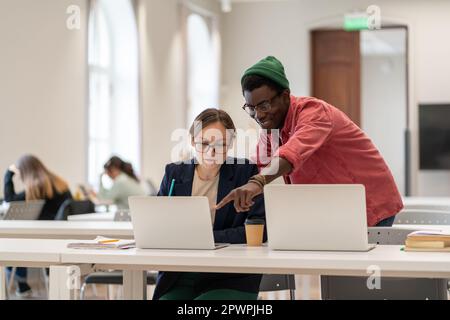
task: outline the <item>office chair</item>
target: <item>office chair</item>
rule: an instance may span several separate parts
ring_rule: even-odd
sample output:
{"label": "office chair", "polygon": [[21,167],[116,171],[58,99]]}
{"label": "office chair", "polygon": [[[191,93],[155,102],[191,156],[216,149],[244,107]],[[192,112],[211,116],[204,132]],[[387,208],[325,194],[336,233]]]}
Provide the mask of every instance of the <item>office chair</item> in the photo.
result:
{"label": "office chair", "polygon": [[406,224],[429,225],[450,225],[450,211],[435,210],[425,209],[404,209],[396,215],[395,219],[394,224]]}
{"label": "office chair", "polygon": [[295,300],[295,288],[296,290],[295,281],[295,275],[283,275],[267,274],[262,275],[259,292],[269,292],[276,291],[289,290],[290,296],[290,300]]}
{"label": "office chair", "polygon": [[116,211],[114,218],[114,221],[131,221],[131,218],[129,210],[123,209]]}
{"label": "office chair", "polygon": [[[90,274],[85,278],[82,286],[80,292],[80,299],[84,299],[85,294],[86,286],[91,284],[93,285],[97,284],[112,285],[123,285],[123,278],[122,271],[117,271],[105,272],[95,272]],[[114,221],[132,221],[128,210],[118,210],[115,214]],[[147,285],[153,285],[156,283],[156,279],[157,273],[148,273],[147,278]]]}
{"label": "office chair", "polygon": [[[87,275],[80,290],[80,299],[84,301],[85,293],[87,285],[93,284],[116,285],[123,285],[123,276],[122,271],[112,271],[110,272],[95,272]],[[157,277],[157,272],[147,272],[147,285],[155,285]]]}
{"label": "office chair", "polygon": [[[40,215],[45,202],[44,200],[34,200],[30,201],[15,201],[8,203],[9,207],[3,217],[4,220],[37,220]],[[12,288],[17,267],[13,267],[11,270],[10,277],[8,283],[6,292],[8,297]],[[46,278],[45,269],[42,269],[45,280]],[[45,282],[47,288],[47,282]]]}
{"label": "office chair", "polygon": [[95,204],[89,200],[77,201],[72,199],[68,199],[63,202],[63,203],[58,210],[55,220],[67,220],[68,215],[74,215],[81,214],[94,213],[95,211]]}
{"label": "office chair", "polygon": [[39,217],[45,202],[44,200],[34,200],[30,201],[15,201],[8,203],[9,206],[3,218],[5,220],[37,220]]}

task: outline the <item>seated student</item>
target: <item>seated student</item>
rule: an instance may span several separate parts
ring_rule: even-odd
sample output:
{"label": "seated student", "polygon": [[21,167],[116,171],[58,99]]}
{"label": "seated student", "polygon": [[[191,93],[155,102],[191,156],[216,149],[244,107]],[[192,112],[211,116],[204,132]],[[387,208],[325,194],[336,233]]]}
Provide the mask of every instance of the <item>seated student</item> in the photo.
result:
{"label": "seated student", "polygon": [[[232,140],[235,132],[235,127],[229,115],[225,111],[214,109],[207,109],[198,115],[190,129],[192,138],[191,142],[197,152],[195,158],[182,163],[173,163],[166,166],[165,174],[160,187],[159,196],[168,196],[172,180],[175,180],[172,196],[208,196],[211,211],[214,239],[216,243],[246,243],[246,239],[244,223],[247,217],[265,218],[264,203],[262,195],[254,199],[254,206],[247,212],[237,213],[232,204],[226,206],[219,210],[214,210],[215,204],[223,198],[232,189],[242,185],[252,176],[258,173],[257,166],[252,164],[247,160],[238,163],[237,159],[226,158],[227,151],[232,144]],[[189,273],[169,272],[159,272],[153,299],[169,300],[192,299],[199,300],[232,299],[243,299],[250,300],[257,299],[261,279],[261,275],[255,274]]]}
{"label": "seated student", "polygon": [[[5,174],[4,183],[4,199],[6,202],[32,200],[46,200],[38,220],[53,220],[55,217],[59,208],[64,201],[72,198],[67,182],[47,169],[41,161],[36,157],[32,155],[25,155],[18,160],[17,165],[11,165]],[[13,176],[18,173],[24,186],[25,191],[18,193],[15,192]]]}
{"label": "seated student", "polygon": [[[32,200],[46,200],[38,220],[54,220],[59,208],[64,201],[72,198],[68,184],[61,178],[48,170],[39,159],[31,155],[25,155],[18,160],[17,165],[11,165],[7,171],[4,180],[4,198],[6,202]],[[16,294],[20,296],[31,296],[31,289],[27,283],[27,268],[17,268],[16,277],[18,283],[17,287]],[[24,186],[25,191],[16,194],[13,181],[14,174],[19,174]]]}
{"label": "seated student", "polygon": [[113,184],[111,188],[107,189],[103,186],[102,180],[100,177],[100,189],[97,197],[101,200],[113,200],[115,205],[117,205],[118,209],[129,209],[128,198],[130,196],[134,196],[145,195],[145,192],[142,186],[140,185],[139,180],[135,174],[131,164],[122,160],[122,159],[116,156],[113,156],[104,164],[105,174],[113,180]]}

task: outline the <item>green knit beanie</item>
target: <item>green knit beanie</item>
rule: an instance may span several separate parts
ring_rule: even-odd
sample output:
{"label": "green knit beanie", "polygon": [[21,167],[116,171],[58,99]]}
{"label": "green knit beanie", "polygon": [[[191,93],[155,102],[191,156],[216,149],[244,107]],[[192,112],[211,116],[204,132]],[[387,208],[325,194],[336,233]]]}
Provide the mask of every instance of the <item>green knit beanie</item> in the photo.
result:
{"label": "green knit beanie", "polygon": [[284,68],[281,62],[276,58],[272,56],[268,56],[255,64],[246,70],[243,75],[241,79],[241,85],[243,85],[243,82],[246,76],[253,75],[257,75],[269,79],[273,81],[284,89],[289,89],[289,82],[285,74]]}

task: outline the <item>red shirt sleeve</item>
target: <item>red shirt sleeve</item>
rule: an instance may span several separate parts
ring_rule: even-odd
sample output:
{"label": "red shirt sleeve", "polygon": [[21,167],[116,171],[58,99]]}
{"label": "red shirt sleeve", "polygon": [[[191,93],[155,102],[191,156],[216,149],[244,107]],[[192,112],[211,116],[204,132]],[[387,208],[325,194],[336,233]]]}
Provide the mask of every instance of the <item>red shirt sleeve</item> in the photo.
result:
{"label": "red shirt sleeve", "polygon": [[294,118],[293,129],[287,142],[280,147],[275,154],[275,155],[283,158],[290,162],[294,170],[301,166],[309,157],[325,143],[330,136],[333,126],[331,119],[330,111],[326,109],[326,106],[319,102],[308,102],[299,112]]}

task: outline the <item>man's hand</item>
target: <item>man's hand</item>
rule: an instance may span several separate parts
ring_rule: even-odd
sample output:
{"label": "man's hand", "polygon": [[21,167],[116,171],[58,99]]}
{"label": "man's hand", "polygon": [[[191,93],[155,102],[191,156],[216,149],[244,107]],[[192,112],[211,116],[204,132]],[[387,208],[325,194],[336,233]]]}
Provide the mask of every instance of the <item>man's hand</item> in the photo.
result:
{"label": "man's hand", "polygon": [[253,198],[263,192],[263,188],[258,184],[253,182],[250,182],[242,186],[233,190],[219,202],[216,206],[216,210],[220,209],[225,206],[228,202],[234,201],[234,206],[237,212],[245,212],[250,210],[250,208],[254,203]]}
{"label": "man's hand", "polygon": [[[263,187],[257,182],[249,182],[246,184],[233,190],[218,203],[215,208],[217,210],[225,206],[228,202],[234,201],[234,206],[237,212],[245,212],[250,210],[250,208],[254,203],[252,199],[263,192]],[[287,174],[293,170],[293,167],[289,161],[281,157],[275,157],[268,166],[261,170],[260,175],[264,175],[264,184],[268,184],[280,176]]]}

